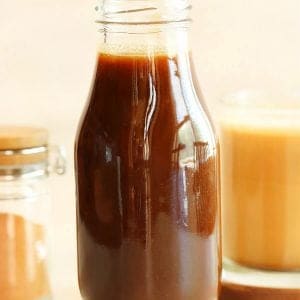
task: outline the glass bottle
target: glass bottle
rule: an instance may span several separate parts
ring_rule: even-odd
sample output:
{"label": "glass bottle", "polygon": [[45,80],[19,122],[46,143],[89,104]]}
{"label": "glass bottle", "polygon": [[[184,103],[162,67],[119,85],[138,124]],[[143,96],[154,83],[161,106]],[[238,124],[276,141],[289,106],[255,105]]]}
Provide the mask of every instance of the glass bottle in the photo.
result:
{"label": "glass bottle", "polygon": [[192,62],[187,36],[190,21],[189,16],[190,5],[186,0],[158,1],[107,0],[100,8],[100,47],[95,77],[90,97],[80,122],[75,149],[75,158],[77,189],[77,215],[79,283],[82,297],[87,300],[110,299],[137,300],[185,300],[202,299],[209,300],[218,298],[220,268],[218,190],[218,152],[214,133],[192,71]]}
{"label": "glass bottle", "polygon": [[64,173],[65,163],[64,159],[56,148],[51,150],[48,144],[48,134],[45,129],[33,127],[15,126],[0,127],[0,291],[1,299],[8,300],[45,300],[52,299],[48,266],[49,234],[49,223],[51,216],[51,205],[48,187],[48,177],[50,169],[60,174]]}

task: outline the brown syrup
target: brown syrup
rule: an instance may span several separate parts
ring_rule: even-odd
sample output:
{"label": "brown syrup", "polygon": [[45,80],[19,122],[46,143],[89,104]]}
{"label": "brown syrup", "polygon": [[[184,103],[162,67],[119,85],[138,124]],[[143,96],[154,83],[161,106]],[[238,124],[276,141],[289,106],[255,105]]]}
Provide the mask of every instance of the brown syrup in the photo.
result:
{"label": "brown syrup", "polygon": [[[197,99],[192,96],[193,87],[189,83],[187,70],[177,57],[170,57],[163,54],[154,56],[136,55],[100,54],[92,93],[78,132],[75,155],[77,187],[78,256],[80,289],[84,299],[93,300],[204,300],[217,299],[220,263],[218,248],[218,196],[216,148],[213,135],[205,113]],[[197,119],[193,118],[192,113],[197,113]]]}

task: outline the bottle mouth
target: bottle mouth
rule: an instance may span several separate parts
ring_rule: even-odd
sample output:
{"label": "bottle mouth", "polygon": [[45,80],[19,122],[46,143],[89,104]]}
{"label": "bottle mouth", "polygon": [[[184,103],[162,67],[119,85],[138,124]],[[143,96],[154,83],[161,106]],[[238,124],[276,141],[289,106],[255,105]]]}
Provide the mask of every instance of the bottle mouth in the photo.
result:
{"label": "bottle mouth", "polygon": [[180,24],[187,24],[191,22],[190,13],[192,7],[187,0],[172,0],[174,1],[166,0],[134,0],[129,1],[111,0],[104,0],[101,4],[96,7],[97,14],[96,23],[107,25],[125,25],[129,26],[144,25],[159,25],[179,23]]}

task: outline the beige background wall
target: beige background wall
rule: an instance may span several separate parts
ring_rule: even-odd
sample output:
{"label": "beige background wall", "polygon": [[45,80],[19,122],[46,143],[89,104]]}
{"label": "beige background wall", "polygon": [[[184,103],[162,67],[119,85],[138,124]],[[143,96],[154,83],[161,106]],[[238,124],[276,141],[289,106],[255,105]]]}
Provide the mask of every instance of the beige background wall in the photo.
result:
{"label": "beige background wall", "polygon": [[[96,0],[0,0],[0,101],[1,121],[31,121],[40,122],[55,129],[57,126],[74,128],[78,115],[87,96],[93,68],[97,37],[96,28],[93,22],[94,16],[93,8],[96,4]],[[222,94],[244,87],[270,86],[287,88],[300,86],[300,79],[298,75],[300,68],[300,20],[299,16],[300,0],[194,0],[194,24],[192,32],[192,46],[198,74],[206,100],[211,104]],[[33,109],[28,113],[29,105]]]}
{"label": "beige background wall", "polygon": [[[93,71],[97,37],[93,11],[96,1],[89,0],[0,0],[0,123],[34,123],[46,126],[51,130],[53,141],[66,144],[70,163],[68,174],[63,178],[55,178],[53,191],[55,220],[55,242],[53,271],[55,284],[56,299],[75,299],[76,290],[75,259],[74,190],[72,170],[72,146],[76,124],[87,95]],[[240,88],[269,87],[276,89],[300,89],[300,0],[194,0],[194,24],[192,32],[192,48],[202,89],[211,110],[215,110],[214,105],[220,96]]]}
{"label": "beige background wall", "polygon": [[[57,126],[73,128],[86,97],[92,73],[96,46],[96,27],[93,23],[95,0],[0,0],[0,101],[1,121],[32,121],[44,123],[55,129]],[[192,34],[192,44],[198,73],[202,88],[208,102],[213,103],[220,95],[242,87],[271,86],[275,88],[300,86],[299,66],[300,38],[300,0],[194,0],[194,24]],[[28,106],[34,108],[28,113]]]}

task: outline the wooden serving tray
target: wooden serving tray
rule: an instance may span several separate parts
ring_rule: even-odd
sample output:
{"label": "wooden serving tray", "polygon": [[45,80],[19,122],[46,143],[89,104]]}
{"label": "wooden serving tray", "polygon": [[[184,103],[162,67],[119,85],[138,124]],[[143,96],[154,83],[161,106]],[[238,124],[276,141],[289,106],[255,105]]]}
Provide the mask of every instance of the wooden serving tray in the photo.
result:
{"label": "wooden serving tray", "polygon": [[289,289],[285,289],[265,288],[249,286],[244,286],[228,283],[223,282],[220,300],[300,300],[300,286],[299,290],[293,289],[294,290]]}

